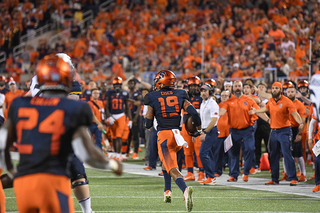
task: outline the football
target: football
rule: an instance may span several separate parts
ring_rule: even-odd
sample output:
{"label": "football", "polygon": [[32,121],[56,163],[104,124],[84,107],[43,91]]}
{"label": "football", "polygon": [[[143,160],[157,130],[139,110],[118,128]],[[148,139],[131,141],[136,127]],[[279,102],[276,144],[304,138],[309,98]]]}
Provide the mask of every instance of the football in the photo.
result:
{"label": "football", "polygon": [[188,117],[185,123],[185,128],[188,133],[191,134],[195,133],[197,131],[191,116],[189,117]]}

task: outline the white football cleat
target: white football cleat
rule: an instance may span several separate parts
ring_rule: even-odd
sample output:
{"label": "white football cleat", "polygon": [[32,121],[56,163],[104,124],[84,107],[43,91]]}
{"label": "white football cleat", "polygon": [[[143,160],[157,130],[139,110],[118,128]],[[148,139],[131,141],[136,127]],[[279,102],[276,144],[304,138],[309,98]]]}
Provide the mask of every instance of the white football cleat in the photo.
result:
{"label": "white football cleat", "polygon": [[184,197],[187,211],[190,212],[192,211],[193,205],[193,187],[187,187],[184,192]]}
{"label": "white football cleat", "polygon": [[168,190],[164,192],[164,202],[167,203],[171,203],[172,197],[172,192],[169,190]]}

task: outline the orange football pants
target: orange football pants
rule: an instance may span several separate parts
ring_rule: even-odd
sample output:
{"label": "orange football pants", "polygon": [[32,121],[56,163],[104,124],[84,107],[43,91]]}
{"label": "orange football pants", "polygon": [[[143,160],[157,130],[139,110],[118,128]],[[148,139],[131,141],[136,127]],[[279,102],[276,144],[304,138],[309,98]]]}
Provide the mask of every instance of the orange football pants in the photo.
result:
{"label": "orange football pants", "polygon": [[111,138],[114,139],[118,138],[122,138],[122,136],[123,136],[126,125],[126,116],[124,115],[119,118],[115,120],[114,124],[110,127],[111,133]]}
{"label": "orange football pants", "polygon": [[69,213],[74,212],[73,200],[71,194],[70,179],[66,176],[49,174],[47,173],[37,173],[19,177],[14,179],[13,185],[16,196],[16,200],[19,212],[22,213]]}
{"label": "orange football pants", "polygon": [[201,137],[197,137],[196,139],[196,142],[192,142],[192,136],[189,135],[185,128],[184,124],[183,123],[182,130],[182,135],[185,140],[188,144],[188,148],[184,147],[185,159],[186,167],[189,168],[193,168],[194,164],[194,157],[193,152],[197,153],[196,154],[198,165],[199,168],[203,168],[202,162],[201,162],[199,154],[201,145],[202,142],[198,139]]}
{"label": "orange football pants", "polygon": [[177,153],[182,147],[177,145],[172,130],[162,130],[158,132],[158,138],[157,142],[158,148],[158,153],[161,161],[164,165],[168,174],[170,174],[171,169],[176,168],[178,168],[177,159]]}

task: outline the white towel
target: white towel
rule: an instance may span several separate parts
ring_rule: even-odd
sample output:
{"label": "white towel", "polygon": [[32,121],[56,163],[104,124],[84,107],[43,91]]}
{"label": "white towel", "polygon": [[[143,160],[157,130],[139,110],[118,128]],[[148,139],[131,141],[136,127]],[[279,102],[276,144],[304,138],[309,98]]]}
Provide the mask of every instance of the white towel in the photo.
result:
{"label": "white towel", "polygon": [[176,129],[172,129],[172,131],[174,135],[176,142],[178,146],[186,146],[184,147],[188,148],[188,144],[181,135],[180,132],[180,130]]}

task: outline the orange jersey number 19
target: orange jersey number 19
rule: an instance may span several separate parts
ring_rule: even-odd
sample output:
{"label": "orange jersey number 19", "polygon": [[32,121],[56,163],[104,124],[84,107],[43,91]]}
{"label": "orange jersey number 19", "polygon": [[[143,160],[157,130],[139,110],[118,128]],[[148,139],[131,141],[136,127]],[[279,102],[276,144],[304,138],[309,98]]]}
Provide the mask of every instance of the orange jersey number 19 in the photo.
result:
{"label": "orange jersey number 19", "polygon": [[[52,134],[51,141],[51,155],[57,155],[59,151],[60,143],[60,139],[61,135],[65,133],[65,126],[63,125],[64,115],[64,111],[58,109],[53,112],[47,117],[39,124],[39,133],[43,133]],[[23,130],[32,130],[37,126],[39,114],[35,108],[20,108],[18,111],[18,118],[28,118],[23,120],[19,120],[16,126],[17,132],[17,140],[19,153],[24,154],[31,154],[34,147],[30,144],[21,144],[22,134]]]}
{"label": "orange jersey number 19", "polygon": [[177,112],[170,112],[169,115],[170,117],[177,116],[178,116],[179,110],[179,105],[178,98],[175,96],[167,96],[165,100],[161,97],[158,98],[159,103],[160,101],[162,115],[163,117],[167,117],[167,112],[166,105],[170,107],[175,107],[175,111]]}

